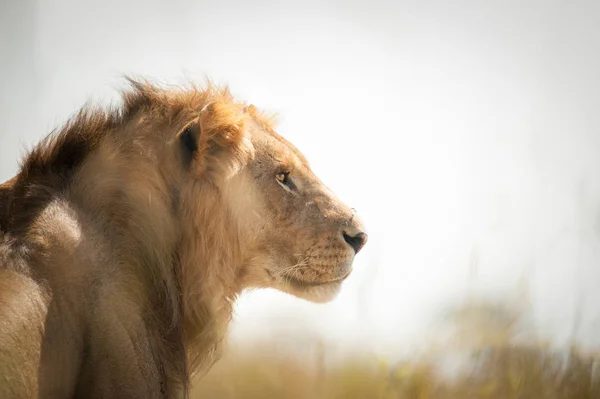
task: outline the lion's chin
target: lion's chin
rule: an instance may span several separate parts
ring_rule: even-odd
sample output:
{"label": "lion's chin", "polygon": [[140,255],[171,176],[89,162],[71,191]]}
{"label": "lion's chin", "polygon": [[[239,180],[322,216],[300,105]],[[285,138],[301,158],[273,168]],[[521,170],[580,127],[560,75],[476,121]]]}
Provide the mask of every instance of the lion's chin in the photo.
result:
{"label": "lion's chin", "polygon": [[316,303],[326,303],[335,299],[340,292],[342,284],[351,273],[350,267],[346,274],[334,280],[316,281],[307,281],[301,280],[292,276],[287,276],[276,278],[267,268],[265,270],[271,281],[271,287],[299,298]]}
{"label": "lion's chin", "polygon": [[343,280],[337,281],[318,284],[312,283],[309,285],[299,285],[292,282],[286,284],[282,287],[278,287],[278,289],[299,298],[307,300],[314,303],[326,303],[335,299],[340,292]]}

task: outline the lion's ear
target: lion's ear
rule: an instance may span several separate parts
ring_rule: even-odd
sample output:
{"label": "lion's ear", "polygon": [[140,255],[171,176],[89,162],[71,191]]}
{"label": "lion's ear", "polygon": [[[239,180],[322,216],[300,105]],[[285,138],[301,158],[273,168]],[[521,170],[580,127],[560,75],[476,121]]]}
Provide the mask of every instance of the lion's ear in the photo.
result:
{"label": "lion's ear", "polygon": [[241,109],[235,104],[213,102],[205,106],[200,113],[199,121],[202,131],[206,133],[204,138],[213,150],[221,150],[234,147],[239,143],[243,136],[245,118]]}
{"label": "lion's ear", "polygon": [[186,150],[191,154],[195,154],[198,150],[198,145],[201,134],[201,129],[200,125],[198,121],[194,121],[185,127],[179,135],[179,139]]}
{"label": "lion's ear", "polygon": [[208,178],[207,173],[212,174],[215,178],[215,173],[224,176],[228,176],[247,162],[249,151],[249,144],[245,137],[245,126],[246,116],[239,105],[226,102],[211,102],[202,109],[198,118],[198,128],[196,137],[195,169],[198,174]]}

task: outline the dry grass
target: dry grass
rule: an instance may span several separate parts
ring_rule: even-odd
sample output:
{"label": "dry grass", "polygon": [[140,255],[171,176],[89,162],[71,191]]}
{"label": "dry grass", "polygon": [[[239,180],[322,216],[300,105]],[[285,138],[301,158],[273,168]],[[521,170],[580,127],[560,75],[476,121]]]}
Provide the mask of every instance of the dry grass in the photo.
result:
{"label": "dry grass", "polygon": [[270,398],[293,399],[324,398],[338,399],[369,398],[437,398],[441,399],[488,398],[560,398],[587,399],[600,398],[600,359],[582,355],[574,350],[566,356],[535,348],[522,346],[491,349],[476,354],[472,362],[477,366],[450,381],[437,373],[435,365],[427,363],[408,362],[392,367],[379,366],[370,358],[349,360],[342,366],[318,372],[316,367],[284,357],[266,357],[259,353],[224,359],[195,387],[193,398],[225,398],[247,399]]}
{"label": "dry grass", "polygon": [[[521,398],[526,399],[551,398],[600,399],[600,356],[582,353],[574,347],[567,351],[554,351],[538,343],[516,344],[511,339],[516,319],[496,307],[478,304],[474,307],[461,307],[454,320],[460,324],[454,337],[460,339],[447,341],[446,351],[466,355],[467,364],[451,377],[440,370],[439,356],[425,356],[390,365],[366,355],[347,357],[336,365],[325,366],[324,358],[328,349],[320,346],[315,357],[286,355],[278,351],[273,345],[255,345],[253,350],[230,352],[195,386],[192,397],[207,399],[247,399],[268,398],[291,399],[384,399],[425,398],[448,399],[485,398]],[[507,321],[499,324],[498,319]]]}

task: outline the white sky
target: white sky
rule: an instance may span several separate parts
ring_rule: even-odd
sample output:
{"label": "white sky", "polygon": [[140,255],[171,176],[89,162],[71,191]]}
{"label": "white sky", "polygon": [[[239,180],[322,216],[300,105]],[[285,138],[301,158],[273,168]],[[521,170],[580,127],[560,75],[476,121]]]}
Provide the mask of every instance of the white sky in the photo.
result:
{"label": "white sky", "polygon": [[[349,345],[368,336],[375,350],[394,351],[422,342],[442,308],[463,301],[470,289],[489,298],[513,298],[523,278],[528,284],[534,322],[543,334],[561,343],[572,333],[574,319],[581,318],[576,337],[585,344],[600,347],[600,293],[595,290],[600,280],[600,21],[599,1],[328,1],[269,2],[141,1],[22,0],[0,4],[0,180],[16,173],[18,153],[37,142],[87,101],[108,101],[122,85],[121,75],[131,73],[178,83],[188,76],[199,82],[207,76],[219,83],[228,83],[238,97],[281,114],[281,132],[304,152],[321,178],[346,202],[360,211],[370,231],[370,242],[356,259],[356,269],[339,298],[329,305],[315,305],[271,291],[254,292],[240,300],[233,335],[240,339],[303,327]],[[478,259],[478,274],[469,281],[470,259]]]}

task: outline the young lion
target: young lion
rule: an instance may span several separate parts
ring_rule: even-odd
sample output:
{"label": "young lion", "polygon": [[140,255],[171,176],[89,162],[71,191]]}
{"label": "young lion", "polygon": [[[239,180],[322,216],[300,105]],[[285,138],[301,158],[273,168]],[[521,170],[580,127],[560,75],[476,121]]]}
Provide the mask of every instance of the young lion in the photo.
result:
{"label": "young lion", "polygon": [[0,186],[0,398],[150,398],[187,396],[190,375],[205,370],[216,360],[219,343],[225,334],[236,296],[249,287],[272,287],[312,302],[331,301],[351,271],[354,257],[368,240],[354,212],[338,200],[311,171],[302,153],[275,132],[269,119],[252,107],[235,102],[225,89],[163,89],[146,82],[130,80],[132,88],[124,93],[122,108],[110,111],[84,110],[27,154],[18,176]]}

